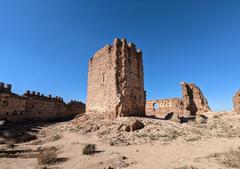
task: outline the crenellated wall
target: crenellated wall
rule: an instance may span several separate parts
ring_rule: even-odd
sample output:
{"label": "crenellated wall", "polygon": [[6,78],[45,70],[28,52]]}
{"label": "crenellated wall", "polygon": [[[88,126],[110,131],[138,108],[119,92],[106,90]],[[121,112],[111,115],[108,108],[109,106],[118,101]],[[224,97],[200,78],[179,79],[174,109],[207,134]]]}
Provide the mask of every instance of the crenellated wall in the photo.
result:
{"label": "crenellated wall", "polygon": [[45,121],[53,119],[61,119],[69,117],[73,117],[78,114],[85,112],[85,104],[76,101],[72,101],[67,104],[64,102],[62,97],[53,97],[50,95],[46,96],[35,91],[31,92],[28,90],[21,96],[11,92],[11,85],[7,85],[7,86],[0,82],[0,120],[16,121],[33,120]]}
{"label": "crenellated wall", "polygon": [[72,100],[67,104],[68,108],[68,112],[71,114],[81,114],[85,112],[85,104],[81,102],[74,100]]}
{"label": "crenellated wall", "polygon": [[0,82],[0,93],[10,93],[11,91],[12,85],[3,83],[4,82]]}

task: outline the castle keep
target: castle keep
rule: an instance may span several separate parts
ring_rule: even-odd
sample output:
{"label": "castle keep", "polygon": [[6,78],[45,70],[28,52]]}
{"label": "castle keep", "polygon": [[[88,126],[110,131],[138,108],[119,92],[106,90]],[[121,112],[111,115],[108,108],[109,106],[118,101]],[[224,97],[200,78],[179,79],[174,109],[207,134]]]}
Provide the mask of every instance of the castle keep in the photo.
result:
{"label": "castle keep", "polygon": [[240,113],[240,90],[238,91],[237,92],[233,98],[234,112],[238,113],[239,115]]}
{"label": "castle keep", "polygon": [[87,95],[86,112],[103,112],[109,114],[113,117],[124,116],[138,116],[145,115],[145,97],[143,77],[143,67],[142,54],[141,50],[137,50],[135,45],[132,43],[127,43],[126,39],[118,40],[120,39],[114,39],[113,45],[108,45],[96,52],[94,56],[90,59],[89,63],[88,78],[88,88]]}
{"label": "castle keep", "polygon": [[147,114],[151,115],[164,114],[168,113],[173,112],[177,113],[181,115],[194,115],[201,114],[203,113],[211,110],[209,106],[208,107],[208,102],[206,98],[204,96],[199,87],[198,88],[195,84],[191,83],[182,82],[181,84],[182,88],[182,98],[160,99],[162,100],[150,100],[146,102],[146,110]]}
{"label": "castle keep", "polygon": [[18,121],[33,120],[45,121],[49,120],[69,118],[81,113],[85,112],[85,106],[82,102],[72,101],[70,103],[66,104],[61,97],[57,97],[53,98],[51,95],[47,96],[42,95],[38,92],[32,91],[34,92],[27,91],[21,96],[11,92],[11,85],[5,85],[4,83],[0,83],[0,120],[14,121],[14,122]]}

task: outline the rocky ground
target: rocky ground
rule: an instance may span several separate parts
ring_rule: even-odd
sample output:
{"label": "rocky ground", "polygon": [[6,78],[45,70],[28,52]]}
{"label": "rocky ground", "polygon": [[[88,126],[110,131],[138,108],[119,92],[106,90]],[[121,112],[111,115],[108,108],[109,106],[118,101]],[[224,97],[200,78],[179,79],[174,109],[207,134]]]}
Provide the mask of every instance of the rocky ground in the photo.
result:
{"label": "rocky ground", "polygon": [[[143,118],[129,117],[110,119],[94,114],[87,114],[67,122],[56,123],[52,124],[48,123],[44,123],[23,125],[0,125],[0,169],[35,169],[40,168],[65,169],[118,169],[122,168],[135,169],[211,169],[240,168],[240,116],[233,113],[216,113],[210,112],[202,116],[197,116],[197,118],[181,119],[183,123],[179,123],[180,120],[174,117],[170,120],[166,120],[162,118],[147,117]],[[96,146],[96,150],[93,150],[91,155],[83,155],[83,149],[87,144],[92,144]]]}

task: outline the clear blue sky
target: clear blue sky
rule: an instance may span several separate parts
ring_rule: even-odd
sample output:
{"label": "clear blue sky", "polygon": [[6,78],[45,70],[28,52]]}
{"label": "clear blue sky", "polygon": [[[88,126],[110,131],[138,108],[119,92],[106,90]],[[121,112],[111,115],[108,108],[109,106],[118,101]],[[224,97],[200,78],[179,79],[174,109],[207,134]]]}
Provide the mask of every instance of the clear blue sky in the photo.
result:
{"label": "clear blue sky", "polygon": [[45,94],[51,94],[61,96],[67,101],[71,99],[77,99],[85,102],[87,85],[87,77],[88,61],[95,52],[106,44],[111,44],[115,37],[125,37],[143,50],[145,78],[145,87],[148,99],[155,99],[181,96],[180,81],[195,82],[202,90],[214,110],[232,109],[232,97],[240,86],[240,0],[234,0],[144,0],[63,0],[0,0],[0,81],[13,84],[13,91],[22,94],[26,89],[39,91]]}

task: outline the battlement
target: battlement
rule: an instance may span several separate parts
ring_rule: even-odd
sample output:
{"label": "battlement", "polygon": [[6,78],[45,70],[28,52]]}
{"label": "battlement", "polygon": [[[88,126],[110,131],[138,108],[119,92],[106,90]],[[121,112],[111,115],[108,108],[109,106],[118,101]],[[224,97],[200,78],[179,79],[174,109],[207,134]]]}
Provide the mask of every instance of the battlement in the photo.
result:
{"label": "battlement", "polygon": [[0,82],[0,93],[11,93],[12,91],[11,92],[12,86],[11,84],[6,84],[2,82]]}
{"label": "battlement", "polygon": [[53,101],[63,101],[63,98],[58,96],[52,97],[52,95],[50,94],[47,96],[46,96],[43,94],[42,94],[39,92],[27,90],[24,94],[24,96],[31,97],[36,97],[42,99],[47,99]]}
{"label": "battlement", "polygon": [[68,103],[83,103],[81,102],[76,100],[72,100]]}
{"label": "battlement", "polygon": [[128,47],[131,48],[136,49],[136,45],[133,43],[128,43]]}
{"label": "battlement", "polygon": [[79,101],[73,100],[71,100],[68,104],[68,106],[77,106],[84,107],[85,110],[85,104]]}
{"label": "battlement", "polygon": [[142,57],[142,51],[140,49],[136,49],[136,45],[133,43],[128,43],[126,39],[127,38],[123,38],[120,40],[119,38],[115,38],[113,42],[113,45],[109,45],[109,44],[105,46],[96,52],[92,58],[90,60],[90,64],[91,62],[91,61],[100,57],[104,54],[108,53],[109,54],[113,51],[111,50],[116,50],[118,48],[123,48],[128,49],[128,51],[139,57]]}
{"label": "battlement", "polygon": [[130,51],[128,52],[132,52],[134,53],[141,54],[142,56],[142,51],[140,49],[136,49],[136,45],[134,43],[130,42],[128,43],[126,39],[127,38],[122,38],[121,40],[117,38],[115,38],[113,42],[113,46],[111,47],[121,47],[126,49],[126,48]]}

